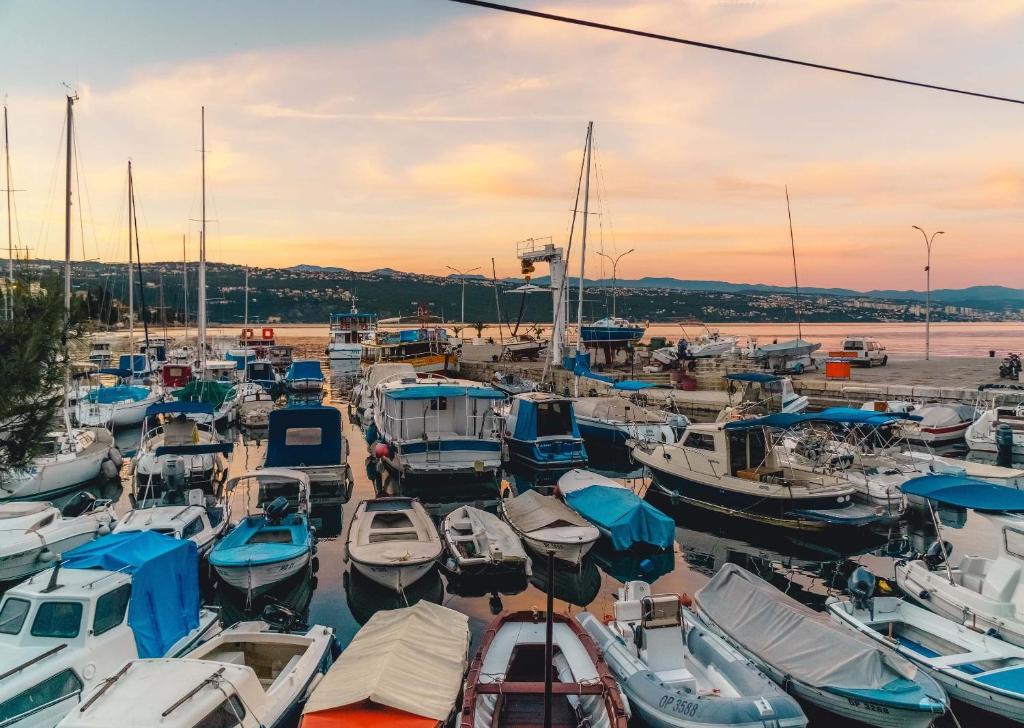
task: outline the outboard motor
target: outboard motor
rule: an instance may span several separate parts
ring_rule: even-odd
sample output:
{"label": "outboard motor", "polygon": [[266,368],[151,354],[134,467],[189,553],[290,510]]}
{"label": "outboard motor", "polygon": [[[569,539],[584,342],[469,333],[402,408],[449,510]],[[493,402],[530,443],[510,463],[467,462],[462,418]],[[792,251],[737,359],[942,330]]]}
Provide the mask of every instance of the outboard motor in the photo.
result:
{"label": "outboard motor", "polygon": [[66,518],[73,518],[81,515],[87,512],[93,508],[97,499],[92,493],[82,491],[75,495],[61,510],[62,516]]}
{"label": "outboard motor", "polygon": [[182,489],[185,483],[186,475],[186,465],[184,457],[178,456],[166,458],[163,463],[161,471],[161,475],[165,488],[171,490],[175,490]]}
{"label": "outboard motor", "polygon": [[873,620],[873,598],[877,581],[875,575],[864,567],[858,567],[848,578],[847,589],[856,608],[868,610]]}
{"label": "outboard motor", "polygon": [[261,619],[269,625],[272,631],[283,632],[291,632],[303,625],[297,612],[288,606],[279,602],[271,602],[265,606],[261,614]]}
{"label": "outboard motor", "polygon": [[995,439],[997,451],[997,464],[1001,467],[1011,467],[1013,458],[1014,433],[1010,425],[1006,423],[1001,423],[996,427],[995,434]]}
{"label": "outboard motor", "polygon": [[952,552],[953,546],[949,541],[936,540],[928,548],[922,559],[931,571],[944,563],[948,557]]}
{"label": "outboard motor", "polygon": [[274,524],[280,523],[283,519],[287,512],[289,505],[287,498],[283,496],[278,496],[264,508],[266,518],[269,523]]}

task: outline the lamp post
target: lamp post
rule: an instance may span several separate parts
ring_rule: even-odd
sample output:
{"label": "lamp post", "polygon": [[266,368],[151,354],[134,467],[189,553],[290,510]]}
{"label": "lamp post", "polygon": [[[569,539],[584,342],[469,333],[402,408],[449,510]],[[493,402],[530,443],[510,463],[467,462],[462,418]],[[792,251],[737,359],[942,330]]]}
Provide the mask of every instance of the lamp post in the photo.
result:
{"label": "lamp post", "polygon": [[460,276],[462,281],[461,302],[461,312],[460,323],[464,328],[465,322],[465,294],[466,276],[471,273],[481,269],[479,266],[465,271],[461,271],[449,265],[447,268]]}
{"label": "lamp post", "polygon": [[925,240],[927,253],[925,272],[926,272],[926,360],[930,360],[930,258],[932,246],[935,237],[945,233],[942,231],[937,231],[930,236],[919,226],[913,225],[912,227],[920,231]]}
{"label": "lamp post", "polygon": [[636,249],[632,248],[613,258],[605,253],[601,252],[597,254],[612,261],[613,270],[612,311],[612,318],[614,319],[616,315],[616,294],[617,272],[617,266],[620,259],[633,252]]}

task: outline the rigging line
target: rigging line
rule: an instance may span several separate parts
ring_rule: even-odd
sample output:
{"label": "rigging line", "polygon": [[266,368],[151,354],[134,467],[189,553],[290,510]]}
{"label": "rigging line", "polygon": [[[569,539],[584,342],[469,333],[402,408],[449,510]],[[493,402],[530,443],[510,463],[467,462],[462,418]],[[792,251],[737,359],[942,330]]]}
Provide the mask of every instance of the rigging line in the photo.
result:
{"label": "rigging line", "polygon": [[797,263],[795,249],[795,243],[793,231],[790,203],[788,192],[788,185],[785,185],[785,192],[787,207],[787,214],[789,222],[789,229],[791,244],[791,250],[793,266],[794,284],[796,296],[795,307],[798,329],[798,339],[802,339],[802,309],[800,305],[800,292],[797,274]]}
{"label": "rigging line", "polygon": [[1024,105],[1024,100],[1010,97],[991,94],[874,73],[727,46],[673,36],[533,10],[481,0],[448,0],[461,4],[607,31],[727,53],[807,68],[942,92],[1001,102]]}
{"label": "rigging line", "polygon": [[[66,123],[62,119],[54,163],[52,169],[46,203],[44,209],[44,213],[41,217],[35,246],[37,257],[41,255],[44,237],[48,234],[56,193],[56,189],[59,171],[63,167],[61,158],[64,152],[64,144],[66,128]],[[26,259],[29,257],[26,251]]]}
{"label": "rigging line", "polygon": [[73,146],[72,153],[73,151],[74,169],[76,210],[77,214],[80,238],[81,252],[81,258],[83,262],[87,260],[88,256],[86,252],[85,243],[83,209],[84,205],[83,201],[79,157],[79,136],[77,132],[77,124],[73,118],[72,121],[74,134],[72,138]]}

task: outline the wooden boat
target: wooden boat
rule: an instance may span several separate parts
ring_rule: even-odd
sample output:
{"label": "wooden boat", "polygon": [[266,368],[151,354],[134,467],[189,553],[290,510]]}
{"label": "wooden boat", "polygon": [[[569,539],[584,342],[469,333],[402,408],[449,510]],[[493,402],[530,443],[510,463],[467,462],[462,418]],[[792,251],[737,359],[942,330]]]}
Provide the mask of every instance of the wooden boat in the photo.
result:
{"label": "wooden boat", "polygon": [[454,510],[444,519],[441,531],[450,557],[444,562],[448,571],[454,574],[467,576],[498,575],[509,572],[530,574],[532,569],[530,561],[518,537],[509,525],[495,515],[468,505],[464,505]]}
{"label": "wooden boat", "polygon": [[600,532],[584,518],[553,496],[545,496],[533,490],[528,490],[518,496],[502,500],[499,507],[502,516],[517,534],[531,549],[540,554],[554,553],[556,559],[578,565],[600,536]]}
{"label": "wooden boat", "polygon": [[447,723],[455,710],[467,665],[470,637],[468,616],[424,600],[414,606],[376,613],[359,632],[313,691],[303,710],[301,728],[440,728]]}
{"label": "wooden boat", "polygon": [[[488,626],[467,677],[459,726],[463,728],[505,728],[542,725],[545,671],[545,639],[546,625],[543,613],[520,611],[499,616]],[[624,701],[620,690],[593,640],[575,621],[561,614],[553,614],[553,644],[552,725],[557,728],[586,725],[596,728],[626,728],[627,720]]]}
{"label": "wooden boat", "polygon": [[375,582],[398,592],[422,578],[433,568],[442,552],[441,539],[430,516],[418,500],[404,497],[385,497],[360,502],[350,524],[346,546],[346,559],[351,561],[354,567]]}

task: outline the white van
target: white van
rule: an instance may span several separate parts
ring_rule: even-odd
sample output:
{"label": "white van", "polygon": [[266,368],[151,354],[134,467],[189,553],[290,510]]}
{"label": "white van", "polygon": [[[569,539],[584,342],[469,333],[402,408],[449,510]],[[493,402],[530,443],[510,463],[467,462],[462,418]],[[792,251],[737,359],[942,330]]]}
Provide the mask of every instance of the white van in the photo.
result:
{"label": "white van", "polygon": [[842,345],[842,351],[835,351],[829,352],[829,358],[848,359],[853,363],[870,367],[874,365],[886,366],[887,362],[887,355],[885,346],[872,337],[862,336],[845,336]]}

